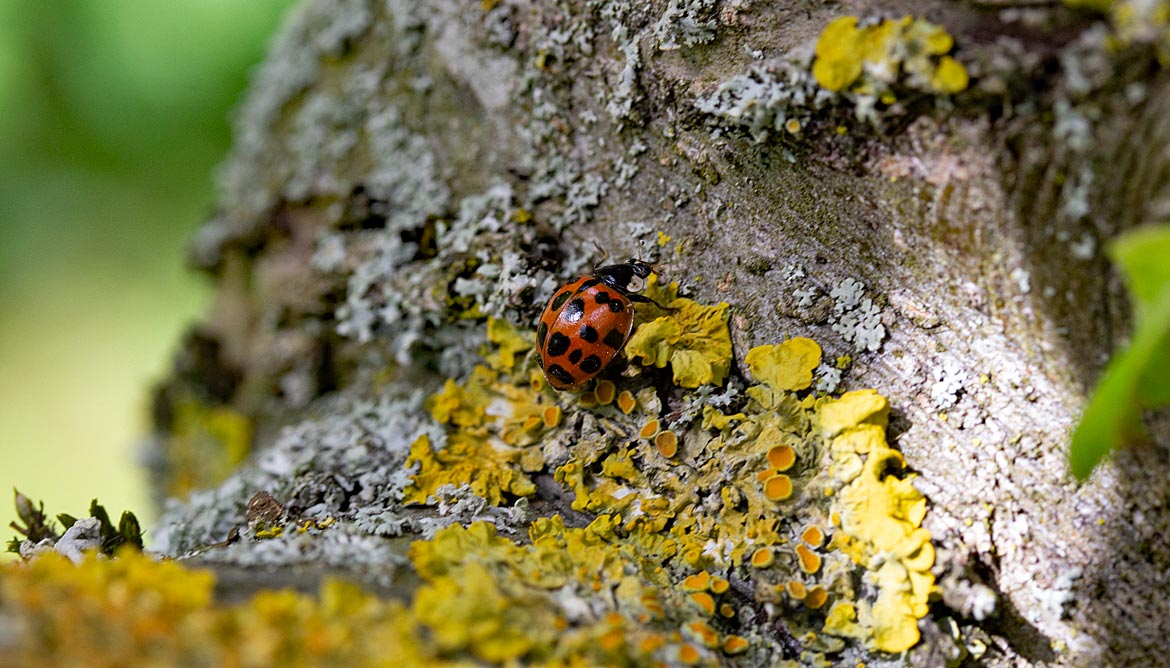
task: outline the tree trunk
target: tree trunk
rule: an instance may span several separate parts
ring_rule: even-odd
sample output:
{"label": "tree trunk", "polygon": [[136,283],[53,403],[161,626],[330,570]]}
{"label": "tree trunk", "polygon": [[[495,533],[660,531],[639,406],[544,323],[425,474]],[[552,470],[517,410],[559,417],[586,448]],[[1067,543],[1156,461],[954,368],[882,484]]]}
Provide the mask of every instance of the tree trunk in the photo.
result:
{"label": "tree trunk", "polygon": [[[837,391],[871,387],[890,399],[889,441],[902,454],[927,500],[937,591],[906,661],[937,666],[968,651],[975,666],[1170,665],[1160,650],[1169,609],[1170,515],[1165,429],[1145,449],[1122,452],[1081,485],[1067,474],[1066,445],[1087,393],[1128,324],[1127,298],[1101,249],[1118,231],[1170,216],[1170,87],[1149,46],[1106,47],[1111,27],[1096,16],[1049,4],[918,2],[781,3],[756,0],[598,1],[317,0],[290,18],[239,111],[235,147],[222,172],[218,212],[193,242],[193,263],[216,277],[218,304],[185,342],[172,377],[156,394],[156,490],[170,501],[154,537],[165,553],[187,554],[257,587],[256,569],[276,564],[275,583],[309,587],[321,574],[344,573],[405,599],[417,584],[405,556],[408,543],[449,523],[486,519],[523,537],[533,518],[561,512],[570,528],[594,519],[555,473],[566,457],[526,465],[535,489],[503,488],[499,509],[460,489],[443,505],[403,506],[415,467],[404,459],[422,434],[438,449],[444,436],[422,398],[468,378],[486,342],[483,316],[530,330],[556,286],[600,263],[642,256],[699,304],[729,303],[733,388],[750,386],[747,351],[796,336],[817,340],[825,354],[815,382]],[[845,13],[871,20],[912,15],[945,27],[971,82],[953,96],[932,90],[894,62],[887,95],[825,91],[812,76],[812,48],[826,24]],[[806,657],[785,646],[825,616],[778,606],[743,622],[738,634],[757,639],[752,660]],[[261,490],[282,507],[272,518],[335,517],[314,543],[252,539],[266,521],[246,505]],[[684,450],[700,429],[684,419],[697,394],[670,387],[668,370],[610,376],[656,389],[664,424],[679,418]],[[564,408],[564,424],[541,438],[563,440],[562,450],[606,435],[605,416],[580,407],[574,395],[548,394]],[[892,657],[863,637],[839,647],[805,643],[840,666]],[[744,571],[714,560],[758,607],[766,600]],[[822,511],[803,501],[784,521],[797,526]],[[251,520],[245,541],[208,548]],[[806,475],[813,481],[830,460],[823,450]],[[688,571],[677,559],[665,564],[678,579]],[[775,619],[799,632],[783,638]]]}

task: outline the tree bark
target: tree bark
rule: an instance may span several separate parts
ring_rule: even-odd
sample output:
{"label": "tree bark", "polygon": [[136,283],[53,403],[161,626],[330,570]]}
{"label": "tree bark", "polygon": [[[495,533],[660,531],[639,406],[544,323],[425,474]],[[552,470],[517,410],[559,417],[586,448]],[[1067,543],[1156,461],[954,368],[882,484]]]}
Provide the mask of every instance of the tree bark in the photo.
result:
{"label": "tree bark", "polygon": [[[248,522],[245,505],[255,491],[270,491],[291,515],[324,503],[367,557],[316,555],[318,572],[354,573],[390,594],[407,597],[416,583],[402,557],[409,539],[439,512],[379,505],[377,518],[360,512],[389,480],[360,477],[398,460],[375,453],[428,427],[418,391],[438,392],[446,377],[465,378],[483,338],[482,314],[530,328],[556,285],[600,260],[599,248],[617,262],[642,254],[700,303],[728,302],[737,379],[749,349],[799,335],[818,340],[828,361],[850,356],[840,389],[874,388],[891,400],[890,441],[903,453],[927,499],[939,592],[917,648],[902,660],[937,666],[954,647],[939,624],[945,618],[990,647],[973,666],[1170,665],[1161,649],[1170,587],[1170,470],[1164,419],[1147,446],[1120,453],[1083,485],[1067,474],[1066,444],[1087,394],[1128,325],[1127,299],[1101,248],[1119,231],[1170,217],[1170,84],[1147,46],[1109,51],[1104,19],[1051,4],[912,2],[781,3],[760,0],[499,2],[316,0],[291,16],[240,108],[234,149],[222,171],[218,211],[192,245],[193,264],[215,276],[218,304],[183,345],[173,376],[156,394],[156,490],[160,498],[195,490],[185,502],[170,501],[156,534],[161,549],[178,555],[210,545]],[[945,97],[905,88],[866,119],[862,96],[837,93],[812,100],[811,47],[828,22],[847,13],[867,19],[913,15],[946,27],[972,80],[964,92]],[[270,542],[247,540],[194,557],[228,571],[276,565],[276,582],[297,584],[305,571]],[[539,474],[528,516],[562,512],[571,526],[588,523],[548,468]],[[233,441],[251,443],[252,455],[224,481]],[[342,453],[358,447],[374,463],[314,460],[312,452]],[[455,519],[505,516],[468,500]],[[973,600],[988,589],[996,595],[994,612],[974,616]],[[763,127],[760,120],[800,119],[798,131]]]}

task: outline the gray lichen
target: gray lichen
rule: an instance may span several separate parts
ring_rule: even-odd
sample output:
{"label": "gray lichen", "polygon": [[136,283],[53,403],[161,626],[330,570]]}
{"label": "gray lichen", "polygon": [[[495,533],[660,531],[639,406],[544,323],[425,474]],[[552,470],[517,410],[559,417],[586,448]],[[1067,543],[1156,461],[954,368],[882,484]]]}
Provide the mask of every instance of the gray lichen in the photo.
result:
{"label": "gray lichen", "polygon": [[779,133],[783,136],[799,134],[817,115],[834,101],[834,95],[817,84],[810,71],[811,55],[799,55],[791,59],[779,59],[751,65],[745,73],[735,76],[720,84],[712,94],[698,99],[694,104],[697,108],[731,127],[746,129],[756,142],[763,142]]}

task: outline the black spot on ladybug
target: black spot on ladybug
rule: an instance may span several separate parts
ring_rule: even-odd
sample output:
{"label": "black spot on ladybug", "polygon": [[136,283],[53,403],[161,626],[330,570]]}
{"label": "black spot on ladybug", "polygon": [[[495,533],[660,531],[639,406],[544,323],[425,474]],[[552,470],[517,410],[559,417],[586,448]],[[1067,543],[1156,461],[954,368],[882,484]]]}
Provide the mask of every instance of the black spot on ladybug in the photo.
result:
{"label": "black spot on ladybug", "polygon": [[625,337],[621,332],[616,329],[614,329],[608,332],[602,341],[607,346],[616,350],[621,348],[625,341]]}
{"label": "black spot on ladybug", "polygon": [[544,362],[543,357],[539,354],[536,355],[536,360],[539,367],[543,370],[544,368]]}
{"label": "black spot on ladybug", "polygon": [[555,332],[549,339],[546,351],[549,357],[553,358],[558,357],[564,354],[568,351],[571,342],[569,338],[560,332]]}
{"label": "black spot on ladybug", "polygon": [[542,322],[538,325],[537,336],[537,341],[538,347],[543,347],[545,339],[548,333],[548,327],[546,323]]}
{"label": "black spot on ladybug", "polygon": [[562,313],[565,322],[572,324],[578,322],[584,314],[585,304],[582,299],[578,298],[569,302]]}
{"label": "black spot on ladybug", "polygon": [[581,284],[578,289],[579,291],[583,291],[588,289],[601,282],[598,278],[590,278]]}
{"label": "black spot on ladybug", "polygon": [[583,355],[583,350],[578,348],[570,352],[568,358],[571,364],[577,364],[581,359]]}
{"label": "black spot on ladybug", "polygon": [[572,385],[574,380],[571,374],[559,365],[554,364],[546,369],[546,372],[549,377],[564,385]]}
{"label": "black spot on ladybug", "polygon": [[595,343],[599,338],[599,334],[596,329],[589,325],[583,325],[579,332],[579,337],[583,340],[589,343]]}
{"label": "black spot on ladybug", "polygon": [[608,301],[608,307],[610,311],[616,314],[622,312],[624,307],[620,301],[616,300]]}
{"label": "black spot on ladybug", "polygon": [[591,374],[600,370],[601,366],[601,359],[596,355],[591,355],[582,360],[578,366],[583,372]]}
{"label": "black spot on ladybug", "polygon": [[595,296],[595,301],[599,304],[604,304],[611,301],[611,295],[607,292],[603,290],[599,290]]}
{"label": "black spot on ladybug", "polygon": [[565,290],[556,296],[551,303],[551,309],[555,311],[561,307],[573,294],[570,290]]}

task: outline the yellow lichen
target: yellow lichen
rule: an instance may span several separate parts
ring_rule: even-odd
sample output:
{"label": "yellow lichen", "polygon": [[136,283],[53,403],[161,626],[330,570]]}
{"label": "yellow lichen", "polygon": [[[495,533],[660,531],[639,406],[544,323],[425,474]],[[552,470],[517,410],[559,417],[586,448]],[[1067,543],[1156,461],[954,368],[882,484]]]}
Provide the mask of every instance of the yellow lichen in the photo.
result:
{"label": "yellow lichen", "polygon": [[542,421],[546,428],[552,428],[560,425],[562,415],[562,409],[558,406],[549,406],[544,408],[542,415]]}
{"label": "yellow lichen", "polygon": [[531,332],[519,330],[506,320],[489,317],[487,321],[487,334],[488,340],[496,345],[494,351],[485,355],[485,359],[492,368],[501,370],[510,371],[514,368],[518,356],[525,353],[533,347],[534,341]]}
{"label": "yellow lichen", "polygon": [[694,592],[689,595],[689,600],[693,603],[707,616],[713,615],[716,611],[716,605],[713,597],[708,592]]}
{"label": "yellow lichen", "polygon": [[842,637],[860,637],[864,635],[856,623],[857,613],[856,608],[852,603],[840,601],[831,606],[823,627],[825,633]]}
{"label": "yellow lichen", "polygon": [[781,444],[771,447],[766,455],[770,466],[778,472],[786,471],[792,467],[795,462],[796,457],[795,450],[790,446]]}
{"label": "yellow lichen", "polygon": [[793,486],[790,478],[786,474],[778,473],[767,478],[764,482],[764,493],[767,499],[774,501],[780,501],[785,500],[791,497],[793,490]]}
{"label": "yellow lichen", "polygon": [[636,406],[636,400],[633,394],[627,390],[622,390],[617,399],[618,406],[622,413],[628,415]]}
{"label": "yellow lichen", "polygon": [[795,548],[801,570],[809,574],[814,574],[820,570],[822,560],[820,556],[813,552],[806,546],[802,544],[798,544]]}
{"label": "yellow lichen", "polygon": [[721,648],[723,652],[729,655],[736,655],[745,652],[750,646],[749,641],[741,636],[735,635],[728,635],[723,641]]}
{"label": "yellow lichen", "polygon": [[898,477],[903,463],[902,456],[887,445],[884,432],[889,406],[886,399],[872,391],[856,391],[821,406],[821,433],[829,440],[837,478],[846,483],[837,496],[842,536],[833,539],[856,563],[867,565],[873,557],[880,557],[881,565],[874,575],[878,595],[871,608],[862,607],[858,623],[871,631],[875,648],[894,653],[904,651],[919,641],[917,621],[927,614],[927,600],[934,583],[930,569],[935,558],[929,532],[920,526],[925,514],[925,499],[912,483],[912,476]]}
{"label": "yellow lichen", "polygon": [[439,650],[447,655],[466,651],[480,660],[495,663],[519,659],[539,645],[550,644],[557,634],[555,619],[551,612],[510,596],[500,589],[487,567],[479,563],[471,562],[464,565],[457,575],[439,576],[416,592],[411,610],[421,623],[429,628]]}
{"label": "yellow lichen", "polygon": [[262,592],[236,605],[217,603],[212,594],[215,578],[210,572],[186,568],[176,561],[160,561],[127,549],[112,559],[90,557],[77,565],[51,552],[25,564],[0,565],[0,607],[8,615],[4,665],[35,666],[143,665],[164,666],[206,665],[211,666],[323,665],[372,666],[389,654],[407,665],[433,665],[434,653],[416,633],[416,623],[400,602],[385,601],[343,582],[325,581],[316,597],[288,591]]}
{"label": "yellow lichen", "polygon": [[772,565],[774,558],[772,550],[766,547],[755,550],[751,558],[751,565],[756,568],[766,568]]}
{"label": "yellow lichen", "polygon": [[745,360],[754,379],[768,385],[774,390],[793,391],[805,389],[811,384],[813,370],[820,364],[821,348],[815,341],[797,336],[778,345],[766,345],[755,347],[747,353]]}
{"label": "yellow lichen", "polygon": [[810,525],[805,528],[801,535],[801,539],[806,543],[814,548],[818,548],[823,545],[825,537],[824,532],[816,525]]}
{"label": "yellow lichen", "polygon": [[672,458],[677,454],[678,448],[678,441],[677,437],[673,431],[667,430],[661,432],[655,436],[654,440],[655,446],[662,456],[668,458]]}
{"label": "yellow lichen", "polygon": [[535,492],[535,487],[531,480],[513,465],[518,461],[518,454],[501,452],[483,439],[460,432],[448,436],[447,447],[437,452],[433,451],[428,435],[421,435],[411,446],[408,464],[418,463],[420,469],[412,477],[411,485],[405,490],[404,502],[410,504],[425,504],[438,488],[448,484],[458,485],[469,484],[474,492],[494,505],[499,505],[504,499],[504,493],[527,497]]}
{"label": "yellow lichen", "polygon": [[890,19],[861,28],[856,16],[843,16],[832,21],[826,26],[817,42],[813,74],[821,86],[829,90],[873,96],[888,105],[896,101],[895,86],[941,95],[954,94],[966,89],[969,80],[966,68],[947,53],[953,48],[953,38],[942,28],[927,21],[906,16],[899,19]]}
{"label": "yellow lichen", "polygon": [[727,603],[722,603],[719,608],[719,613],[722,617],[730,619],[735,617],[736,613],[735,608],[731,605]]}
{"label": "yellow lichen", "polygon": [[699,651],[694,645],[688,644],[684,644],[678,651],[678,661],[685,665],[693,665],[699,662],[701,658],[701,655]]}
{"label": "yellow lichen", "polygon": [[718,632],[705,622],[701,621],[694,621],[684,625],[684,629],[691,638],[703,646],[709,648],[718,648],[720,644],[720,638]]}
{"label": "yellow lichen", "polygon": [[595,395],[599,405],[607,405],[613,402],[616,392],[616,388],[613,382],[608,380],[600,380],[597,384],[594,390]]}
{"label": "yellow lichen", "polygon": [[708,590],[711,582],[711,575],[706,571],[703,571],[686,577],[683,581],[680,586],[683,590],[695,592]]}
{"label": "yellow lichen", "polygon": [[[657,276],[651,275],[646,288],[647,295],[669,308],[663,315],[640,325],[626,344],[626,351],[631,359],[638,360],[645,366],[665,367],[671,365],[674,383],[683,388],[695,388],[705,384],[721,385],[729,372],[732,355],[730,336],[727,325],[729,304],[723,303],[713,306],[704,306],[688,299],[675,297],[678,285],[674,284],[665,289],[657,285]],[[662,312],[651,304],[638,311]]]}
{"label": "yellow lichen", "polygon": [[644,423],[639,432],[639,437],[643,439],[651,439],[658,435],[660,431],[660,424],[658,418],[652,418],[645,423]]}
{"label": "yellow lichen", "polygon": [[730,583],[726,578],[718,577],[712,577],[710,583],[710,591],[715,594],[724,594],[730,587]]}
{"label": "yellow lichen", "polygon": [[815,585],[809,589],[803,600],[804,604],[809,608],[814,610],[819,609],[824,606],[828,598],[828,592],[822,585]]}

